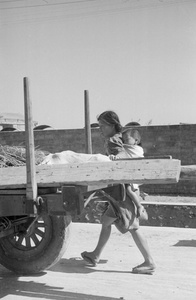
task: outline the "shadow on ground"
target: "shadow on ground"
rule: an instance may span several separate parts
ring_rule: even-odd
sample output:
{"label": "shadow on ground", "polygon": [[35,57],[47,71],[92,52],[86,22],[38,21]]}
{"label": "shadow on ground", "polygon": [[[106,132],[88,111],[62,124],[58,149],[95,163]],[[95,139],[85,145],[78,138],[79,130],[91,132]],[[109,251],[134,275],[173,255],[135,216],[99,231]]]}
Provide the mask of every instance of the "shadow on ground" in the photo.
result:
{"label": "shadow on ground", "polygon": [[9,274],[4,276],[0,276],[0,298],[2,298],[10,295],[14,296],[27,297],[30,299],[37,298],[49,299],[54,300],[71,300],[69,299],[76,300],[115,300],[119,298],[105,297],[78,293],[68,292],[64,291],[61,287],[50,286],[43,283],[39,283],[32,281],[24,281],[20,278],[14,275]]}
{"label": "shadow on ground", "polygon": [[[67,259],[63,258],[55,265],[49,269],[50,271],[55,272],[71,273],[75,273],[86,274],[96,272],[115,273],[127,273],[131,274],[133,272],[129,271],[110,270],[100,270],[93,267],[93,268],[88,265],[85,261],[78,257],[72,257],[74,258]],[[103,264],[107,263],[107,260],[101,260],[100,259],[99,264]]]}
{"label": "shadow on ground", "polygon": [[179,242],[172,246],[176,246],[189,247],[196,247],[196,240],[180,240]]}

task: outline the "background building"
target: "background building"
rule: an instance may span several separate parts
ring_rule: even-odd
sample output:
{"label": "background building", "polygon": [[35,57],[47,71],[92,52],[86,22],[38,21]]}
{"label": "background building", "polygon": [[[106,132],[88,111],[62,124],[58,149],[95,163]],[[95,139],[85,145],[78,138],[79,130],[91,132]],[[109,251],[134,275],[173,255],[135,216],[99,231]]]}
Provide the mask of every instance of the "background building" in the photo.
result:
{"label": "background building", "polygon": [[[0,113],[0,130],[3,131],[21,131],[25,130],[25,124],[24,117],[22,114],[12,113]],[[33,121],[33,125],[34,127],[37,126],[38,122],[37,121]]]}

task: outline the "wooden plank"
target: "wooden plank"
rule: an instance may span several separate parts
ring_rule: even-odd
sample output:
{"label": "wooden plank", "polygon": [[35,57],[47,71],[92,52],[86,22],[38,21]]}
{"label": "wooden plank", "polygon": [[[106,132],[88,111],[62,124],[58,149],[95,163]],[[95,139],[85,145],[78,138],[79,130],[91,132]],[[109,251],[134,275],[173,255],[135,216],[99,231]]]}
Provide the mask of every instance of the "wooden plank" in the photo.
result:
{"label": "wooden plank", "polygon": [[25,188],[23,189],[3,189],[1,190],[0,188],[0,196],[3,195],[14,195],[12,194],[17,195],[26,195],[26,190]]}
{"label": "wooden plank", "polygon": [[190,165],[186,166],[183,166],[181,167],[180,180],[196,180],[196,165]]}
{"label": "wooden plank", "polygon": [[[86,185],[98,185],[120,183],[129,183],[131,182],[141,184],[145,183],[148,184],[160,184],[175,183],[179,180],[180,170],[180,161],[171,159],[149,159],[151,160],[146,159],[142,160],[115,161],[107,162],[100,162],[57,165],[41,165],[36,167],[36,179],[38,187],[53,186],[60,186],[65,184]],[[4,168],[0,169],[0,189],[19,188],[24,188],[26,184],[25,171],[25,167],[12,167],[10,168]]]}
{"label": "wooden plank", "polygon": [[26,182],[27,180],[26,189],[26,196],[27,200],[35,200],[37,197],[37,187],[35,169],[35,164],[34,143],[33,125],[32,106],[29,93],[29,85],[28,78],[24,77],[24,100],[25,120],[25,135],[26,155]]}

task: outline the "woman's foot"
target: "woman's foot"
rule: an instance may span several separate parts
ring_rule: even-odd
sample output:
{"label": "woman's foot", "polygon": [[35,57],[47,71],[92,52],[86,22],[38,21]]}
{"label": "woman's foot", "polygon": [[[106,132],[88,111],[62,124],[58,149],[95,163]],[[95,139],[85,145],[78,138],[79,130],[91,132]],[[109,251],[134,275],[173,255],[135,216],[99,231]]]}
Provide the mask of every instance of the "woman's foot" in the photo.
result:
{"label": "woman's foot", "polygon": [[137,266],[132,269],[132,273],[139,274],[151,274],[152,276],[152,272],[153,274],[156,268],[155,264],[153,263],[145,262],[143,263],[142,264]]}
{"label": "woman's foot", "polygon": [[87,262],[89,262],[87,263],[93,266],[96,266],[99,261],[99,259],[95,256],[93,252],[89,252],[85,251],[81,253],[82,258]]}

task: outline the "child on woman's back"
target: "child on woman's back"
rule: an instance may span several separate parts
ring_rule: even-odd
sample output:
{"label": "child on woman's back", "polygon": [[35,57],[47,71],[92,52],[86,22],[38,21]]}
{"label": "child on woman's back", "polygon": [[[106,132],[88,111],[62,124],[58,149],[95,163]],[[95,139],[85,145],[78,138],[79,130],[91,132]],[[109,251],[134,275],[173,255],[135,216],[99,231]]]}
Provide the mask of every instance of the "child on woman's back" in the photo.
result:
{"label": "child on woman's back", "polygon": [[141,146],[141,137],[138,130],[137,129],[129,128],[127,129],[125,129],[122,133],[122,139],[123,145],[122,143],[123,149],[116,155],[109,155],[110,159],[115,160],[115,159],[130,158],[135,158],[142,157],[144,156],[144,152],[142,147]]}
{"label": "child on woman's back", "polygon": [[[139,132],[137,129],[129,128],[122,132],[122,138],[124,151],[122,151],[117,155],[116,156],[112,155],[108,156],[113,160],[127,158],[137,158],[142,157],[144,156],[144,152],[142,147],[141,146],[141,137]],[[147,220],[147,215],[146,211],[142,205],[141,204],[139,197],[139,186],[136,184],[126,184],[126,190],[127,194],[135,204],[137,211],[136,216],[138,217],[142,217]]]}

